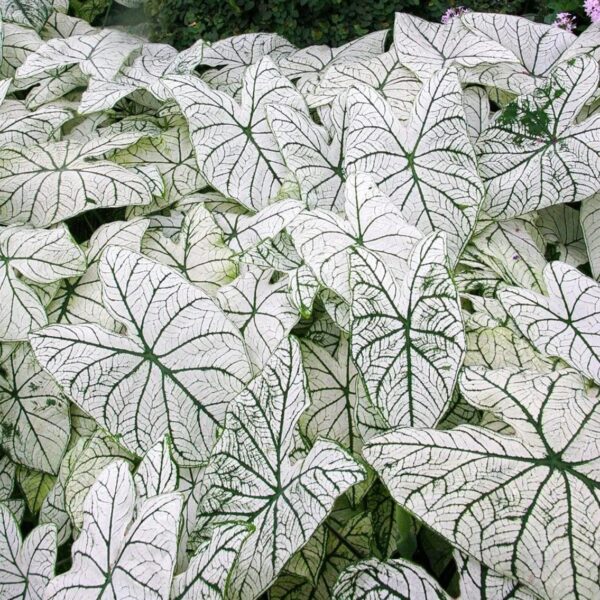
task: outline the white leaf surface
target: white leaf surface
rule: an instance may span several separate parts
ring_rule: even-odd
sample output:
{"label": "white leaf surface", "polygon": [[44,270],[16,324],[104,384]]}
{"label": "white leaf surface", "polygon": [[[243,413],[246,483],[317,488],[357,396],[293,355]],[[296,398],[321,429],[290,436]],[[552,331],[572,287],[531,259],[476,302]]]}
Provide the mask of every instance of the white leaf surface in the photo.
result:
{"label": "white leaf surface", "polygon": [[335,498],[364,478],[364,471],[336,443],[318,441],[304,459],[292,464],[288,455],[293,448],[295,427],[299,417],[309,403],[305,376],[302,370],[299,345],[294,339],[283,341],[263,371],[229,406],[223,434],[215,446],[203,480],[203,498],[200,505],[198,526],[201,531],[209,524],[244,518],[255,528],[242,546],[237,563],[232,572],[228,597],[248,600],[256,598],[272,583],[291,556],[305,544],[331,509]]}
{"label": "white leaf surface", "polygon": [[348,253],[351,247],[364,247],[378,256],[400,281],[407,270],[409,254],[422,235],[416,228],[408,224],[398,209],[378,187],[370,175],[360,173],[349,175],[346,187],[346,200],[344,206],[346,220],[332,213],[320,210],[305,211],[290,223],[287,228],[300,255],[322,285],[334,291],[347,302],[351,298]]}
{"label": "white leaf surface", "polygon": [[285,104],[306,112],[305,101],[292,84],[280,74],[275,65],[269,58],[264,58],[246,70],[240,104],[224,93],[212,89],[199,79],[188,76],[171,76],[164,79],[163,83],[180,107],[189,124],[190,133],[199,167],[206,180],[216,189],[225,195],[235,199],[251,210],[258,210],[266,205],[280,188],[285,169],[278,147],[267,123],[265,107],[271,104]]}
{"label": "white leaf surface", "polygon": [[45,594],[45,600],[84,600],[134,597],[140,600],[168,600],[175,563],[178,531],[182,501],[180,494],[163,494],[145,501],[134,520],[135,488],[126,463],[118,461],[113,463],[102,472],[86,498],[84,508],[84,518],[82,531],[72,547],[73,565],[69,571],[54,578],[49,584]]}
{"label": "white leaf surface", "polygon": [[341,140],[336,136],[330,141],[326,132],[312,121],[309,115],[288,106],[271,105],[267,107],[267,115],[270,127],[274,134],[286,165],[294,175],[300,186],[301,198],[310,209],[319,208],[340,212],[343,202],[345,177],[342,164]]}
{"label": "white leaf surface", "polygon": [[111,316],[124,325],[129,335],[118,335],[96,325],[50,326],[30,339],[37,358],[76,403],[122,442],[132,452],[142,455],[167,432],[171,436],[177,461],[185,465],[201,464],[208,456],[229,400],[239,392],[250,377],[250,368],[240,333],[226,318],[208,296],[170,269],[127,249],[110,246],[103,254],[99,268],[104,303]]}
{"label": "white leaf surface", "polygon": [[48,473],[56,474],[66,449],[70,434],[70,424],[68,402],[52,378],[40,368],[27,344],[20,344],[3,365],[4,372],[0,379],[0,417],[4,431],[0,441],[2,446],[17,463]]}
{"label": "white leaf surface", "polygon": [[225,314],[240,331],[246,344],[251,362],[260,371],[267,362],[273,352],[290,332],[299,319],[298,311],[291,303],[287,293],[287,283],[285,279],[271,284],[272,271],[260,271],[253,269],[239,276],[235,281],[219,290],[216,297],[216,301]]}
{"label": "white leaf surface", "polygon": [[0,146],[12,144],[19,145],[34,144],[58,139],[61,126],[73,116],[72,112],[66,108],[50,105],[45,106],[33,112],[26,109],[23,102],[13,100],[5,100],[0,107]]}
{"label": "white leaf surface", "polygon": [[0,255],[2,259],[0,270],[0,339],[11,341],[26,340],[28,333],[43,326],[48,322],[43,301],[31,284],[49,285],[65,277],[69,277],[81,273],[85,267],[85,260],[82,250],[77,246],[64,226],[51,230],[42,230],[19,226],[11,226],[0,229]]}
{"label": "white leaf surface", "polygon": [[555,599],[570,597],[591,599],[599,594],[597,571],[600,560],[597,521],[600,516],[600,504],[598,498],[600,449],[594,432],[600,418],[597,399],[587,395],[581,377],[569,370],[542,375],[532,371],[466,369],[460,389],[471,405],[496,414],[516,431],[516,436],[502,435],[480,427],[460,426],[448,431],[425,429],[400,428],[371,440],[362,454],[377,471],[396,500],[459,549],[473,556],[502,575],[518,579],[544,598]]}
{"label": "white leaf surface", "polygon": [[546,83],[529,95],[518,98],[505,107],[479,139],[477,147],[480,170],[486,186],[485,210],[491,217],[505,219],[560,203],[581,201],[598,190],[595,174],[600,166],[600,116],[594,116],[579,124],[574,123],[576,116],[598,86],[599,76],[598,63],[587,57],[578,57],[556,67],[550,74]]}
{"label": "white leaf surface", "polygon": [[600,384],[600,332],[597,326],[597,316],[600,309],[600,284],[581,274],[577,269],[557,260],[543,269],[549,296],[545,296],[519,288],[510,288],[500,292],[499,298],[521,332],[541,353],[559,358]]}
{"label": "white leaf surface", "polygon": [[368,87],[353,88],[348,94],[349,125],[345,148],[345,168],[348,173],[361,172],[372,173],[375,181],[401,211],[407,221],[424,233],[443,231],[447,234],[448,248],[452,264],[456,261],[471,234],[483,196],[483,187],[478,174],[474,151],[468,136],[461,89],[456,70],[451,68],[442,70],[429,79],[418,95],[407,123],[401,124],[390,105],[375,91]]}
{"label": "white leaf surface", "polygon": [[170,443],[166,436],[163,440],[158,442],[150,448],[138,466],[134,475],[134,480],[137,496],[137,500],[138,504],[150,498],[163,494],[177,491],[178,475],[176,466],[173,462],[170,455]]}
{"label": "white leaf surface", "polygon": [[225,244],[223,231],[217,226],[211,214],[201,203],[190,209],[185,216],[176,242],[162,235],[159,231],[151,230],[146,234],[143,244],[143,251],[149,257],[178,271],[188,280],[209,294],[215,294],[220,287],[230,282],[237,273],[237,264],[233,261],[234,252]]}
{"label": "white leaf surface", "polygon": [[60,222],[79,213],[102,207],[116,207],[134,204],[148,204],[152,197],[152,191],[147,181],[138,175],[112,162],[104,160],[89,160],[106,150],[97,143],[80,144],[72,140],[41,145],[33,145],[21,150],[16,148],[0,150],[0,220],[4,223],[29,223],[37,227],[43,227]]}
{"label": "white leaf surface", "polygon": [[27,57],[23,64],[17,71],[17,76],[21,78],[39,76],[67,66],[78,65],[83,74],[101,79],[110,80],[117,74],[121,66],[132,52],[141,46],[142,40],[124,32],[111,29],[103,29],[92,33],[64,38],[55,38],[48,41]]}
{"label": "white leaf surface", "polygon": [[52,0],[2,0],[0,3],[0,12],[3,20],[21,25],[39,31],[43,28],[53,10]]}
{"label": "white leaf surface", "polygon": [[147,223],[140,220],[127,221],[120,221],[104,224],[95,231],[89,241],[85,252],[87,265],[85,272],[80,276],[62,281],[56,294],[50,303],[47,310],[50,323],[74,324],[83,323],[96,323],[110,330],[118,331],[121,327],[104,306],[102,300],[102,286],[98,270],[100,259],[103,251],[109,246],[119,246],[139,252],[143,235],[147,227]]}
{"label": "white leaf surface", "polygon": [[53,574],[56,558],[56,528],[52,525],[41,525],[33,529],[23,541],[18,526],[13,515],[6,505],[0,502],[0,597],[17,600],[42,600],[45,588]]}
{"label": "white leaf surface", "polygon": [[600,192],[582,201],[580,216],[581,227],[583,232],[590,264],[593,276],[600,281]]}
{"label": "white leaf surface", "polygon": [[333,592],[333,600],[358,600],[374,598],[381,600],[390,600],[394,599],[403,600],[449,600],[450,596],[442,588],[422,567],[402,559],[397,559],[384,562],[375,558],[355,564],[345,570],[340,576]]}
{"label": "white leaf surface", "polygon": [[471,32],[462,24],[461,19],[456,18],[444,25],[428,22],[420,18],[404,13],[397,13],[394,28],[394,46],[401,64],[410,69],[423,80],[430,78],[437,71],[452,64],[464,67],[474,67],[481,64],[491,64],[503,62],[515,62],[514,55],[497,42]]}
{"label": "white leaf surface", "polygon": [[200,548],[192,558],[186,572],[174,578],[171,594],[171,600],[193,600],[199,598],[206,600],[221,600],[226,597],[226,589],[227,579],[241,547],[251,530],[248,526],[241,524],[230,524],[216,528],[208,542]]}
{"label": "white leaf surface", "polygon": [[363,378],[371,402],[390,426],[409,425],[424,427],[436,425],[448,409],[456,379],[465,354],[465,341],[460,306],[457,292],[448,269],[444,240],[440,235],[432,235],[419,242],[410,257],[408,273],[402,282],[397,281],[381,261],[371,254],[358,249],[351,255],[352,311],[352,354],[356,365]]}
{"label": "white leaf surface", "polygon": [[414,100],[422,85],[420,81],[413,72],[401,64],[393,47],[390,51],[371,58],[366,58],[334,65],[326,71],[314,93],[314,103],[320,105],[332,102],[337,96],[353,86],[360,85],[367,85],[378,91],[389,103],[398,119],[405,120],[409,117]]}
{"label": "white leaf surface", "polygon": [[536,596],[516,581],[498,574],[475,559],[456,551],[453,556],[457,564],[461,597],[468,599],[489,598],[495,600],[535,600]]}

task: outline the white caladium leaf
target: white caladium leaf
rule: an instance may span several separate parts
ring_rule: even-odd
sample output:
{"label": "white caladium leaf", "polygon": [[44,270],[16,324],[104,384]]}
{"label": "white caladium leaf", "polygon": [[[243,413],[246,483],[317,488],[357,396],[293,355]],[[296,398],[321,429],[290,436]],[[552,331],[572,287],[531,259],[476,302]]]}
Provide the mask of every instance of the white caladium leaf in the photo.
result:
{"label": "white caladium leaf", "polygon": [[536,222],[538,229],[546,241],[552,248],[554,258],[575,266],[579,266],[588,262],[588,258],[583,230],[580,221],[580,212],[584,215],[584,204],[581,208],[581,212],[567,205],[561,204],[549,207],[538,212]]}
{"label": "white caladium leaf", "polygon": [[167,432],[171,436],[178,463],[190,465],[202,463],[208,456],[229,400],[239,392],[250,377],[250,369],[241,335],[206,294],[170,269],[127,249],[111,246],[104,251],[99,268],[104,303],[111,316],[124,325],[129,335],[118,335],[96,325],[50,326],[31,338],[36,357],[80,407],[120,440],[129,451],[142,455]]}
{"label": "white caladium leaf", "polygon": [[268,56],[276,63],[296,49],[293,45],[280,35],[271,33],[259,32],[239,35],[220,40],[204,48],[201,63],[207,66],[216,67],[203,74],[203,79],[214,88],[225,92],[232,96],[237,97],[243,86],[244,75],[247,68],[261,60],[264,56]]}
{"label": "white caladium leaf", "polygon": [[516,580],[505,577],[493,571],[475,559],[456,551],[454,557],[458,568],[461,598],[470,599],[484,599],[488,598],[496,600],[535,600],[536,596]]}
{"label": "white caladium leaf", "polygon": [[578,39],[574,34],[559,27],[535,22],[528,18],[502,14],[489,14],[472,12],[464,15],[461,19],[461,24],[477,35],[493,43],[501,46],[511,53],[514,62],[494,66],[495,70],[493,79],[499,80],[501,88],[505,79],[519,81],[520,85],[508,85],[509,89],[517,93],[530,93],[547,76],[554,66],[562,59],[565,52]]}
{"label": "white caladium leaf", "polygon": [[307,112],[305,101],[292,84],[282,76],[269,58],[264,58],[246,70],[240,105],[225,93],[212,89],[199,79],[188,76],[172,76],[164,79],[163,83],[180,107],[188,122],[197,160],[203,175],[214,188],[252,210],[258,210],[266,205],[269,199],[275,195],[280,187],[286,170],[274,138],[267,123],[265,107],[271,104],[285,104]]}
{"label": "white caladium leaf", "polygon": [[333,600],[352,600],[360,598],[375,598],[383,600],[409,600],[413,599],[428,600],[450,600],[450,596],[442,588],[422,567],[402,559],[397,559],[384,562],[372,557],[372,559],[352,565],[341,574],[333,593]]}
{"label": "white caladium leaf", "polygon": [[464,89],[463,104],[468,135],[474,145],[482,132],[489,126],[490,118],[490,101],[487,92],[482,87],[471,86]]}
{"label": "white caladium leaf", "polygon": [[484,326],[471,323],[466,323],[466,351],[464,363],[467,366],[485,366],[492,369],[505,368],[525,368],[542,372],[553,370],[553,361],[538,354],[528,341],[510,328],[501,324]]}
{"label": "white caladium leaf", "polygon": [[212,215],[201,203],[189,209],[185,217],[176,242],[165,237],[159,231],[151,230],[145,236],[142,249],[146,255],[181,272],[188,280],[210,294],[214,294],[221,286],[230,282],[237,275],[237,264],[233,261],[234,252],[225,244],[223,232],[216,224]]}
{"label": "white caladium leaf", "polygon": [[400,124],[390,105],[373,89],[365,87],[351,89],[348,96],[349,125],[345,148],[345,167],[348,172],[371,172],[382,190],[402,212],[406,219],[424,233],[443,231],[447,233],[449,254],[453,264],[471,235],[483,196],[483,187],[478,174],[474,151],[468,136],[462,99],[462,92],[456,70],[449,68],[436,73],[424,86],[416,98],[408,123]]}
{"label": "white caladium leaf", "polygon": [[52,525],[41,525],[33,529],[28,535],[26,539],[22,540],[18,525],[13,515],[6,505],[0,502],[0,597],[13,600],[41,600],[44,596],[44,591],[49,580],[53,576],[56,558],[56,528]]}
{"label": "white caladium leaf", "polygon": [[305,265],[301,265],[289,273],[288,293],[292,304],[298,311],[303,318],[309,318],[312,314],[314,303],[321,286],[310,269]]}
{"label": "white caladium leaf", "polygon": [[541,353],[559,358],[600,384],[600,332],[597,325],[597,316],[600,311],[600,284],[581,274],[577,269],[561,262],[557,261],[550,264],[543,270],[549,297],[526,290],[517,288],[509,288],[500,292],[499,297],[503,305],[521,332]]}
{"label": "white caladium leaf", "polygon": [[276,139],[285,163],[296,178],[300,186],[301,198],[310,209],[319,208],[340,212],[343,201],[344,177],[341,140],[336,136],[330,141],[326,132],[312,121],[309,115],[286,105],[272,105],[267,107],[267,115],[271,129]]}
{"label": "white caladium leaf", "polygon": [[471,368],[466,370],[461,382],[461,391],[471,405],[492,412],[516,430],[516,436],[503,435],[480,427],[460,426],[449,431],[426,429],[400,428],[372,440],[362,453],[377,471],[396,500],[462,551],[468,553],[503,575],[517,579],[545,598],[556,599],[570,596],[591,599],[598,595],[600,588],[597,571],[600,560],[597,522],[600,517],[598,462],[600,456],[594,431],[600,418],[597,399],[587,395],[579,374],[569,370],[541,375],[535,372]]}
{"label": "white caladium leaf", "polygon": [[331,600],[338,577],[346,567],[370,554],[373,535],[373,525],[370,513],[363,512],[358,514],[351,510],[343,515],[343,507],[339,509],[341,518],[336,518],[336,511],[319,527],[305,546],[290,559],[283,574],[279,577],[270,591],[270,595],[273,600],[291,600],[295,598],[309,598],[317,600]]}
{"label": "white caladium leaf", "polygon": [[457,292],[448,269],[444,240],[440,235],[430,235],[416,246],[410,258],[408,272],[402,284],[394,278],[382,262],[373,255],[362,250],[355,250],[351,256],[352,312],[352,354],[356,365],[363,378],[371,402],[390,426],[409,425],[420,427],[433,426],[439,422],[449,406],[457,376],[465,354],[465,342],[461,311]]}
{"label": "white caladium leaf", "polygon": [[151,164],[157,167],[165,183],[165,190],[164,199],[161,206],[151,205],[153,210],[173,203],[179,199],[206,186],[206,182],[199,172],[187,128],[179,125],[161,131],[158,136],[146,137],[127,149],[115,153],[110,159],[125,167],[130,167]]}
{"label": "white caladium leaf", "polygon": [[55,38],[48,41],[27,57],[23,65],[18,68],[17,73],[18,78],[34,77],[46,74],[68,66],[77,65],[83,74],[100,79],[112,80],[132,52],[141,46],[142,40],[124,32],[111,29],[106,29],[87,34],[70,37],[65,39]]}
{"label": "white caladium leaf", "polygon": [[47,323],[47,317],[42,299],[24,279],[18,276],[17,272],[33,284],[50,284],[64,278],[82,273],[86,265],[83,251],[77,246],[64,226],[51,230],[39,230],[27,227],[11,226],[0,229],[0,255],[2,259],[0,270],[0,339],[12,341],[25,340],[30,331],[38,329]]}
{"label": "white caladium leaf", "polygon": [[39,31],[44,27],[53,10],[52,0],[2,0],[0,3],[0,13],[3,20],[21,25]]}
{"label": "white caladium leaf", "polygon": [[18,87],[28,88],[34,83],[38,84],[30,90],[25,101],[27,107],[31,110],[35,110],[48,103],[61,101],[66,95],[77,89],[85,86],[88,78],[80,72],[79,66],[62,68],[53,73],[38,80],[36,77],[34,82],[30,77],[23,80],[19,79],[15,81]]}
{"label": "white caladium leaf", "polygon": [[85,501],[82,531],[72,547],[73,565],[69,571],[52,579],[46,590],[44,598],[48,600],[83,600],[101,598],[121,598],[125,589],[128,596],[146,600],[154,599],[167,600],[175,564],[178,531],[182,501],[180,494],[162,494],[145,501],[137,512],[135,521],[133,515],[136,497],[134,484],[126,462],[116,461],[106,468],[92,487]]}
{"label": "white caladium leaf", "polygon": [[162,441],[156,443],[145,455],[135,472],[134,479],[138,503],[158,495],[173,492],[177,490],[177,467],[173,462],[170,455],[170,442],[166,436]]}
{"label": "white caladium leaf", "polygon": [[37,227],[43,227],[59,222],[82,212],[101,207],[116,207],[134,204],[148,204],[152,197],[152,190],[146,179],[112,162],[104,160],[89,160],[105,149],[98,144],[82,144],[72,141],[64,141],[51,144],[35,145],[22,150],[16,148],[0,150],[0,220],[4,223],[29,223]]}
{"label": "white caladium leaf", "polygon": [[479,232],[470,240],[480,253],[480,259],[493,269],[503,280],[515,285],[541,292],[546,291],[542,273],[547,263],[545,256],[546,243],[539,230],[529,217],[523,217],[504,221],[497,222],[480,220],[478,224]]}
{"label": "white caladium leaf", "polygon": [[44,40],[60,37],[65,38],[77,35],[88,34],[94,31],[94,27],[82,19],[65,14],[68,9],[68,5],[64,12],[60,11],[54,2],[54,9],[40,34]]}
{"label": "white caladium leaf", "polygon": [[336,441],[354,453],[360,450],[360,437],[356,429],[354,412],[356,401],[357,372],[352,361],[348,339],[343,335],[334,357],[320,346],[309,340],[303,340],[301,345],[303,362],[307,377],[311,400],[311,404],[303,413],[300,420],[300,429],[305,436],[312,441],[322,438]]}
{"label": "white caladium leaf", "polygon": [[582,202],[580,214],[581,227],[585,241],[591,269],[593,276],[600,281],[600,193],[597,193]]}
{"label": "white caladium leaf", "polygon": [[387,52],[374,57],[334,65],[326,71],[313,95],[313,104],[321,105],[330,103],[339,95],[352,86],[361,85],[367,85],[375,89],[387,100],[399,119],[404,120],[408,118],[415,98],[423,85],[411,70],[401,64],[394,49]]}
{"label": "white caladium leaf", "polygon": [[[26,59],[28,55],[36,51],[43,43],[38,33],[31,29],[10,23],[3,23],[3,30],[2,59],[0,67],[0,75],[4,78],[14,78],[17,69]],[[12,85],[18,89],[25,89],[31,84],[30,80],[20,82],[13,80]]]}
{"label": "white caladium leaf", "polygon": [[553,204],[580,201],[595,193],[598,189],[595,175],[600,165],[600,116],[595,116],[579,124],[575,124],[575,117],[598,87],[599,77],[598,64],[588,57],[578,57],[556,67],[550,74],[546,83],[532,94],[518,98],[505,107],[479,139],[477,147],[481,173],[486,185],[486,198],[485,209],[490,216],[504,219],[547,207]]}
{"label": "white caladium leaf", "polygon": [[292,464],[288,455],[293,448],[295,427],[302,412],[309,403],[298,343],[292,339],[283,341],[261,373],[229,406],[223,434],[216,444],[204,475],[198,525],[200,531],[210,523],[216,524],[245,517],[255,528],[243,545],[231,575],[228,598],[256,599],[273,581],[292,555],[306,543],[330,510],[335,499],[350,487],[364,478],[364,471],[345,451],[332,442],[318,441],[304,459]]}
{"label": "white caladium leaf", "polygon": [[224,232],[226,242],[233,251],[239,253],[247,252],[267,240],[273,239],[285,229],[304,209],[303,203],[293,199],[285,199],[270,205],[253,214],[248,214],[239,211],[233,212],[221,212],[215,211],[212,216]]}
{"label": "white caladium leaf", "polygon": [[462,24],[461,19],[453,19],[448,23],[443,25],[432,23],[405,13],[397,13],[394,28],[394,46],[401,64],[410,69],[423,80],[428,79],[437,71],[451,64],[455,64],[464,67],[474,67],[481,64],[491,64],[503,62],[516,62],[514,55],[497,42],[471,32]]}
{"label": "white caladium leaf", "polygon": [[64,491],[64,507],[73,526],[78,530],[82,527],[84,515],[84,503],[89,491],[99,475],[111,463],[117,459],[122,459],[130,462],[134,459],[133,455],[122,448],[106,433],[99,429],[88,438],[79,438],[69,450],[62,463],[58,478]]}
{"label": "white caladium leaf", "polygon": [[265,365],[272,353],[287,336],[299,319],[298,310],[291,304],[287,291],[288,282],[284,279],[271,284],[273,272],[253,269],[239,276],[235,281],[219,290],[216,297],[216,301],[233,324],[238,327],[243,336],[252,363],[260,370]]}
{"label": "white caladium leaf", "polygon": [[65,506],[64,489],[59,479],[57,479],[54,486],[45,497],[39,511],[39,524],[54,524],[57,530],[57,545],[62,545],[69,540],[72,534],[72,528],[69,516]]}
{"label": "white caladium leaf", "polygon": [[123,247],[139,251],[144,233],[149,224],[140,220],[128,221],[117,221],[103,225],[96,230],[89,241],[85,252],[87,265],[85,272],[79,277],[66,279],[61,282],[59,289],[47,308],[49,323],[78,324],[76,323],[96,323],[110,330],[118,331],[121,327],[104,306],[102,300],[102,287],[98,270],[100,258],[104,249],[110,245]]}
{"label": "white caladium leaf", "polygon": [[3,433],[0,441],[2,446],[16,462],[31,468],[53,474],[57,473],[69,439],[70,427],[68,402],[52,378],[40,368],[27,344],[20,344],[3,365],[4,372],[0,377],[0,418],[2,422]]}
{"label": "white caladium leaf", "polygon": [[20,145],[34,144],[57,139],[61,126],[72,117],[73,113],[66,108],[49,105],[41,108],[34,112],[27,110],[22,102],[13,100],[3,102],[0,108],[0,146],[11,144]]}
{"label": "white caladium leaf", "polygon": [[408,224],[398,209],[378,187],[370,175],[360,173],[350,175],[345,187],[346,197],[344,208],[347,221],[332,213],[319,210],[303,212],[289,224],[287,228],[301,257],[314,273],[321,284],[337,293],[340,297],[349,302],[351,298],[348,253],[351,247],[363,247],[375,253],[400,281],[407,269],[409,254],[422,235],[416,228]]}
{"label": "white caladium leaf", "polygon": [[191,554],[193,554],[193,548],[188,547],[189,538],[193,531],[196,523],[197,513],[197,508],[200,501],[201,482],[204,472],[204,467],[194,467],[190,468],[178,467],[178,486],[177,491],[183,495],[183,504],[182,525],[180,533],[178,555],[176,572],[181,573],[187,568]]}
{"label": "white caladium leaf", "polygon": [[382,30],[365,35],[337,48],[331,48],[325,45],[317,45],[297,50],[283,58],[278,63],[283,74],[293,80],[299,80],[297,84],[300,89],[311,89],[306,85],[318,80],[319,75],[332,65],[346,62],[350,62],[383,53],[388,30]]}
{"label": "white caladium leaf", "polygon": [[226,589],[227,579],[241,547],[252,529],[247,525],[235,523],[218,527],[214,530],[210,540],[201,547],[192,558],[186,572],[174,578],[171,593],[170,600],[192,600],[201,598],[207,600],[221,600],[226,597]]}

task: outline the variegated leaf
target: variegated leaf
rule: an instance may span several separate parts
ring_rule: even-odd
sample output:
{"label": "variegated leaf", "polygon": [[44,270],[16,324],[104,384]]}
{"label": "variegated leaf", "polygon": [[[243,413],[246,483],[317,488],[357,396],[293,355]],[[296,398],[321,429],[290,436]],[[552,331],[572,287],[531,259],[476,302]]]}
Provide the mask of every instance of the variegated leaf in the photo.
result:
{"label": "variegated leaf", "polygon": [[126,462],[115,461],[102,472],[85,499],[82,531],[72,547],[73,564],[70,570],[52,579],[44,596],[46,600],[89,600],[104,597],[122,598],[125,590],[127,596],[142,600],[168,600],[175,563],[182,498],[179,494],[163,494],[149,499],[142,504],[134,521],[135,487]]}
{"label": "variegated leaf", "polygon": [[364,380],[371,402],[389,426],[412,425],[419,427],[434,426],[439,422],[449,406],[457,376],[465,354],[465,342],[461,312],[457,292],[448,269],[444,240],[440,235],[430,235],[415,247],[409,261],[409,270],[403,281],[399,282],[376,256],[361,250],[355,250],[351,256],[352,310],[352,354],[356,365]]}
{"label": "variegated leaf", "polygon": [[103,253],[99,268],[104,303],[111,316],[124,325],[129,335],[119,335],[93,324],[50,326],[32,337],[31,342],[38,359],[77,404],[120,440],[130,451],[142,455],[167,432],[171,437],[178,462],[189,465],[202,463],[208,456],[229,400],[239,392],[250,377],[250,368],[240,333],[226,318],[208,296],[170,269],[127,249],[111,246]]}
{"label": "variegated leaf", "polygon": [[579,374],[569,370],[542,375],[527,371],[466,369],[461,384],[461,392],[474,407],[494,413],[514,429],[517,435],[507,436],[480,427],[460,426],[448,431],[425,429],[400,428],[371,440],[362,454],[373,465],[397,501],[446,538],[458,549],[475,557],[502,575],[518,579],[544,598],[555,599],[568,597],[595,598],[600,590],[597,572],[600,561],[599,533],[595,524],[600,517],[598,494],[600,483],[598,467],[600,451],[594,431],[600,419],[598,399],[587,395]]}
{"label": "variegated leaf", "polygon": [[454,264],[472,232],[483,196],[483,187],[478,174],[474,151],[468,136],[461,89],[456,70],[452,68],[437,72],[424,86],[417,97],[408,122],[401,125],[391,107],[376,91],[366,87],[352,89],[348,95],[349,127],[345,147],[345,167],[348,172],[371,172],[375,180],[409,222],[423,232],[444,231],[448,238],[448,251]]}
{"label": "variegated leaf", "polygon": [[299,344],[290,338],[282,342],[262,372],[229,406],[223,434],[215,446],[203,480],[203,496],[199,509],[198,529],[201,533],[209,525],[244,518],[255,528],[242,546],[238,560],[232,572],[228,597],[248,600],[256,598],[273,582],[290,557],[306,543],[330,510],[336,497],[364,478],[364,471],[345,451],[332,442],[318,441],[304,459],[292,464],[289,457],[294,441],[294,429],[299,417],[308,404],[305,375],[302,370]]}
{"label": "variegated leaf", "polygon": [[597,316],[600,311],[600,284],[581,274],[577,269],[558,261],[549,264],[543,271],[549,297],[531,291],[517,288],[510,288],[500,292],[499,298],[521,332],[539,351],[548,356],[560,358],[596,382],[600,384],[600,332],[597,325]]}

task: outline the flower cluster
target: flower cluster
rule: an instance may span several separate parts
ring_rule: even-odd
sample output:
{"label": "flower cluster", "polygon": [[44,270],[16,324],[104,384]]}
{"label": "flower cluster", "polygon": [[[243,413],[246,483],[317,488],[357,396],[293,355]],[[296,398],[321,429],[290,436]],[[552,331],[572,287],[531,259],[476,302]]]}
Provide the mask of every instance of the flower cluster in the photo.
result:
{"label": "flower cluster", "polygon": [[555,26],[565,30],[569,32],[574,32],[576,28],[576,17],[568,12],[562,12],[557,14],[554,23]]}
{"label": "flower cluster", "polygon": [[584,0],[584,9],[586,13],[593,23],[600,22],[600,0]]}
{"label": "flower cluster", "polygon": [[449,8],[442,16],[441,21],[444,24],[448,24],[453,18],[460,17],[464,14],[470,12],[470,9],[463,6],[453,8]]}

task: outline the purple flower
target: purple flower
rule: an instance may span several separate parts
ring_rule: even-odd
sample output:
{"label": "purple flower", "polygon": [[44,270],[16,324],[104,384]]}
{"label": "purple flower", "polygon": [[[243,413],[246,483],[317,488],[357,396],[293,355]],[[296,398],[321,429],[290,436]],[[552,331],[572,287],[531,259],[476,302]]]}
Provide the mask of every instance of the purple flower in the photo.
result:
{"label": "purple flower", "polygon": [[461,6],[454,8],[448,8],[442,17],[440,21],[444,24],[446,24],[456,17],[459,17],[466,13],[470,12],[470,9],[463,6]]}
{"label": "purple flower", "polygon": [[565,30],[569,32],[573,32],[576,27],[576,17],[568,12],[561,12],[556,15],[556,18],[554,22],[554,26]]}
{"label": "purple flower", "polygon": [[593,23],[600,22],[600,0],[584,0],[584,9],[586,13]]}

